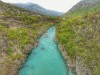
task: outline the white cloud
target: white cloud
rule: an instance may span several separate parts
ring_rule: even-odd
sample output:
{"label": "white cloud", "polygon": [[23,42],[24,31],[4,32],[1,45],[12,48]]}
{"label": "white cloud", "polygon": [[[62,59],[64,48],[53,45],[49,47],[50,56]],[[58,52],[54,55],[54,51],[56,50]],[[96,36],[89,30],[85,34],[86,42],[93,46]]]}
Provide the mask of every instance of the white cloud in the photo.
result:
{"label": "white cloud", "polygon": [[81,0],[1,0],[5,2],[16,3],[22,3],[31,2],[36,3],[48,9],[59,11],[64,12],[68,11],[70,8],[78,2]]}

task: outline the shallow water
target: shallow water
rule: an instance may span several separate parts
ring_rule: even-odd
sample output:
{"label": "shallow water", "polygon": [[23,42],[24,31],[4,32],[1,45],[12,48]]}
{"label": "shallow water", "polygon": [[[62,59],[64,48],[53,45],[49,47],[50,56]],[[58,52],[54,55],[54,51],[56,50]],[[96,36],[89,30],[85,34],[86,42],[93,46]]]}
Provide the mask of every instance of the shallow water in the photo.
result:
{"label": "shallow water", "polygon": [[33,49],[31,53],[24,64],[23,63],[23,67],[20,69],[19,74],[20,75],[70,75],[74,75],[74,73],[70,72],[70,74],[69,74],[68,69],[66,66],[66,65],[62,56],[58,49],[57,45],[54,41],[55,33],[55,28],[54,26],[52,27],[42,36],[41,37],[39,41],[39,42],[38,46],[34,49]]}

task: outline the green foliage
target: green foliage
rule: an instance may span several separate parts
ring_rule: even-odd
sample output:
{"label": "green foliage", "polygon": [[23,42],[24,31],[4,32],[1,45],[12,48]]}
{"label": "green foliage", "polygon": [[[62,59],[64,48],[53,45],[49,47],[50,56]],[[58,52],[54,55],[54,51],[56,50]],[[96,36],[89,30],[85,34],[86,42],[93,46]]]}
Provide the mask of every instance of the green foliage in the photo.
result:
{"label": "green foliage", "polygon": [[9,55],[9,58],[13,61],[14,61],[19,59],[23,56],[19,54],[13,54]]}
{"label": "green foliage", "polygon": [[[5,45],[4,46],[5,49],[3,51],[5,55],[6,53],[6,57],[7,57],[11,58],[7,60],[10,60],[15,61],[22,58],[24,56],[25,58],[26,54],[24,54],[26,50],[25,47],[26,49],[26,45],[27,46],[27,50],[28,48],[30,49],[30,46],[33,46],[34,48],[35,44],[42,33],[43,33],[51,26],[52,26],[51,22],[56,21],[56,18],[54,17],[44,16],[34,13],[30,11],[25,10],[21,8],[11,5],[7,3],[1,2],[0,0],[0,37],[2,37],[2,41],[3,39]],[[1,43],[1,38],[0,41]],[[27,51],[29,50],[26,51],[29,52]]]}
{"label": "green foliage", "polygon": [[100,63],[100,39],[99,41],[100,37],[100,8],[99,10],[100,5],[96,5],[92,8],[81,8],[78,10],[76,10],[62,17],[61,25],[58,25],[57,28],[57,34],[58,42],[62,44],[68,53],[71,58],[75,60],[76,55],[78,55],[83,61],[91,71],[93,74],[94,75],[99,75],[100,73],[100,68],[98,64]]}
{"label": "green foliage", "polygon": [[4,26],[0,24],[0,31],[4,30],[6,28]]}
{"label": "green foliage", "polygon": [[10,56],[11,53],[13,53],[13,49],[9,47],[7,50],[7,52]]}
{"label": "green foliage", "polygon": [[15,40],[16,39],[15,43],[21,46],[24,46],[25,44],[29,44],[30,42],[29,30],[26,28],[22,28],[18,29],[14,29],[16,30],[8,29],[7,33],[7,37],[11,40]]}

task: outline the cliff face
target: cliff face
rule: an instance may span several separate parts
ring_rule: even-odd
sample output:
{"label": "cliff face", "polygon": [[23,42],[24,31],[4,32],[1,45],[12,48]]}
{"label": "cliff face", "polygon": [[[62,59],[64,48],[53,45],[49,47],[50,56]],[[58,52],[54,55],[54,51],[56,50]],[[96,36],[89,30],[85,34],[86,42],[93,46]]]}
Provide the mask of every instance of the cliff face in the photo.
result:
{"label": "cliff face", "polygon": [[31,50],[33,48],[38,44],[38,39],[42,33],[44,33],[51,25],[50,21],[51,22],[54,21],[55,18],[51,17],[42,16],[38,14],[31,12],[15,6],[5,3],[4,3],[0,1],[0,75],[17,75],[18,70],[21,66],[22,62],[24,62],[24,61],[27,56],[27,55]]}
{"label": "cliff face", "polygon": [[100,7],[99,9],[100,5],[100,0],[83,0],[80,2],[72,8],[69,12],[65,14],[61,17],[61,21],[60,25],[57,26],[57,38],[59,43],[63,46],[67,53],[70,58],[70,59],[74,60],[75,64],[76,62],[76,67],[77,75],[100,75],[100,71],[99,73],[100,67],[100,58],[99,60],[100,56],[100,46],[99,48],[100,42],[100,34],[99,36],[100,32]]}

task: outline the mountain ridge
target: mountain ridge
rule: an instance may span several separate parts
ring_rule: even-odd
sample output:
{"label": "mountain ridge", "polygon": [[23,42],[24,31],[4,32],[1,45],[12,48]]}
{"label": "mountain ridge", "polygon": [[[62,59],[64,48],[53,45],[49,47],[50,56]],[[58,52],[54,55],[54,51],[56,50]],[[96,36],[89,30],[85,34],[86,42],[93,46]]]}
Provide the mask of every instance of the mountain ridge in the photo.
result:
{"label": "mountain ridge", "polygon": [[53,10],[49,10],[37,4],[36,4],[29,2],[27,3],[14,3],[13,5],[24,8],[25,9],[29,10],[42,15],[53,16],[60,16],[64,13],[62,12],[55,11]]}
{"label": "mountain ridge", "polygon": [[[66,15],[72,13],[76,11],[76,12],[80,10],[82,14],[82,12],[85,13],[84,8],[85,10],[89,10],[89,8],[92,9],[95,6],[100,4],[100,1],[99,0],[82,0],[72,7],[67,13],[63,14]],[[83,11],[82,10],[83,10]],[[87,11],[86,12],[87,12]]]}

